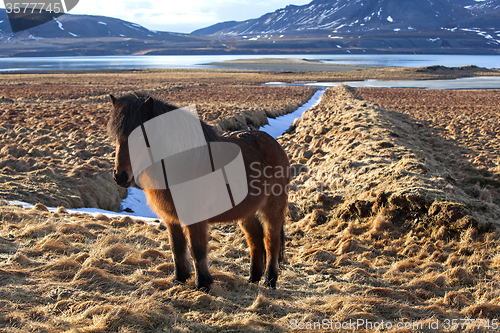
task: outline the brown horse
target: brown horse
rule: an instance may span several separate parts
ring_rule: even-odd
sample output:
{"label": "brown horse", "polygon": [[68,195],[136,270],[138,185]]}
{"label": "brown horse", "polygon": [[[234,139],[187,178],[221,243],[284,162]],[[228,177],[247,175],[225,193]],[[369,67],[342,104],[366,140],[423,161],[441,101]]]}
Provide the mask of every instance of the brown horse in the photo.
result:
{"label": "brown horse", "polygon": [[[210,273],[207,260],[208,228],[209,223],[238,221],[245,234],[250,251],[251,263],[249,282],[258,283],[263,275],[265,266],[265,286],[275,288],[278,275],[278,263],[281,258],[284,245],[284,237],[283,226],[288,203],[287,187],[290,180],[290,166],[288,158],[282,147],[267,133],[259,131],[246,131],[220,136],[208,125],[201,120],[202,131],[207,142],[230,142],[239,146],[243,157],[249,190],[245,199],[229,210],[210,219],[182,227],[178,218],[170,190],[144,189],[149,204],[166,224],[175,264],[174,282],[184,283],[190,276],[190,264],[187,246],[189,240],[196,273],[196,288],[208,291],[213,280]],[[143,94],[135,93],[117,99],[110,94],[113,108],[108,125],[108,133],[116,143],[114,178],[117,184],[124,187],[134,186],[135,182],[129,154],[128,137],[133,130],[147,121],[178,108],[170,103]],[[207,192],[211,189],[199,189]]]}

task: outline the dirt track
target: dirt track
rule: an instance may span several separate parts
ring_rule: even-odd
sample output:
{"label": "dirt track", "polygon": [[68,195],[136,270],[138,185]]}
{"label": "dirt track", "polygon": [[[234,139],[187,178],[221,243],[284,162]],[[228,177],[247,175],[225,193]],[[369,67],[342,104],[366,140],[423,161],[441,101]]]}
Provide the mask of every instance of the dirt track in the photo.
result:
{"label": "dirt track", "polygon": [[[173,266],[166,232],[160,228],[125,219],[112,221],[104,217],[70,216],[61,208],[58,213],[48,213],[42,204],[29,211],[13,206],[0,206],[0,297],[0,327],[10,332],[156,332],[161,330],[183,332],[246,332],[289,331],[297,325],[332,320],[331,324],[360,320],[375,322],[415,322],[415,332],[437,332],[428,326],[439,319],[441,331],[445,331],[446,320],[466,318],[493,320],[500,317],[500,245],[498,195],[494,187],[499,173],[484,164],[490,174],[485,174],[481,165],[460,152],[465,149],[459,141],[450,140],[428,119],[417,119],[418,115],[389,111],[359,97],[364,92],[341,86],[327,91],[320,105],[310,111],[280,140],[299,174],[295,176],[286,228],[287,262],[282,266],[277,291],[246,283],[249,267],[249,256],[242,232],[230,224],[212,227],[209,258],[215,282],[210,294],[195,291],[193,278],[184,285],[171,285]],[[52,141],[46,144],[53,160],[57,145],[76,146],[79,140],[91,141],[86,137],[57,139],[50,135]],[[36,104],[1,105],[5,119],[20,117],[22,109]],[[481,181],[476,193],[468,193],[468,186],[459,176],[477,177]],[[23,140],[14,127],[5,125],[2,140]],[[80,127],[93,126],[88,113],[98,118],[104,108],[93,113],[81,112]],[[488,111],[488,104],[475,100],[475,112]],[[94,140],[101,139],[103,124],[97,120]],[[76,110],[91,110],[88,103],[74,105]],[[360,327],[356,332],[374,332],[370,328]],[[384,98],[381,90],[377,95],[382,106]],[[84,175],[74,175],[78,180],[87,181]],[[461,95],[453,95],[459,105],[460,101]],[[14,107],[20,112],[8,113]],[[481,328],[475,332],[492,331]]]}

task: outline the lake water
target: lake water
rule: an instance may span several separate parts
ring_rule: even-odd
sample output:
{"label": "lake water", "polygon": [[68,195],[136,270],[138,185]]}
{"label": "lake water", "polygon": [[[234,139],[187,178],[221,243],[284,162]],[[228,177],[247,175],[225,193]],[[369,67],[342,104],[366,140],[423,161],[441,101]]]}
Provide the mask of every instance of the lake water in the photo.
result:
{"label": "lake water", "polygon": [[47,71],[70,70],[115,70],[165,68],[203,69],[219,68],[208,63],[240,59],[279,58],[294,58],[316,60],[321,60],[326,62],[342,64],[369,65],[409,67],[417,67],[439,65],[451,67],[471,65],[488,68],[500,68],[500,56],[485,55],[481,56],[471,55],[326,55],[311,55],[298,54],[294,55],[210,55],[198,56],[194,55],[176,56],[113,56],[91,57],[38,57],[16,58],[0,58],[0,72],[15,71]]}
{"label": "lake water", "polygon": [[359,81],[331,82],[314,82],[298,84],[291,84],[280,82],[271,82],[264,84],[270,86],[313,86],[322,88],[333,87],[343,84],[353,87],[392,88],[408,88],[433,89],[500,89],[500,77],[473,77],[471,78],[445,79],[435,80],[410,80],[388,81],[371,80]]}

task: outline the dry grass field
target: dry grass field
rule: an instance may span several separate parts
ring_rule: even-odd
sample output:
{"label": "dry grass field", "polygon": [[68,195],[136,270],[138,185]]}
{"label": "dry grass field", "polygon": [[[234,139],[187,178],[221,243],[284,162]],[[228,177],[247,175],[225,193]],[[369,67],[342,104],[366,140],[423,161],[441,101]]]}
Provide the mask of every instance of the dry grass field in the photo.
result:
{"label": "dry grass field", "polygon": [[[105,125],[109,108],[107,93],[119,95],[140,88],[183,105],[195,103],[203,118],[221,130],[257,125],[263,114],[273,116],[287,112],[310,98],[315,89],[296,87],[262,87],[262,82],[315,80],[340,73],[284,73],[225,71],[149,71],[112,73],[0,75],[0,146],[0,199],[18,199],[38,204],[32,210],[0,203],[0,332],[284,332],[313,328],[305,331],[360,332],[491,332],[500,314],[500,219],[498,151],[498,91],[451,92],[389,89],[354,89],[344,86],[327,89],[320,104],[303,115],[279,141],[288,153],[295,172],[289,197],[290,203],[286,226],[286,261],[281,267],[276,291],[247,283],[250,261],[243,233],[233,224],[212,226],[209,258],[215,283],[209,295],[195,290],[193,277],[184,285],[172,285],[173,263],[165,227],[132,220],[67,214],[66,207],[89,206],[114,209],[125,194],[114,185],[110,176],[114,153],[112,143],[106,138]],[[57,212],[47,212],[47,205],[60,207]]]}
{"label": "dry grass field", "polygon": [[[496,174],[497,180],[500,172],[500,90],[448,90],[434,91],[415,89],[391,89],[363,88],[357,90],[360,97],[376,103],[385,108],[407,114],[420,121],[424,124],[433,128],[433,133],[446,139],[455,141],[462,147],[461,154],[485,175],[489,178]],[[489,185],[481,181],[481,185]]]}
{"label": "dry grass field", "polygon": [[218,132],[255,128],[267,124],[267,117],[275,117],[292,111],[308,100],[315,92],[315,88],[289,87],[285,88],[267,87],[257,84],[258,75],[248,74],[248,85],[243,85],[244,73],[202,72],[180,71],[172,73],[166,72],[127,73],[75,74],[71,75],[49,74],[1,75],[0,80],[0,135],[0,181],[3,185],[0,189],[0,196],[12,200],[22,200],[33,204],[40,203],[50,206],[62,206],[70,208],[85,207],[96,207],[116,211],[127,192],[115,185],[110,171],[113,165],[114,147],[106,136],[106,125],[111,104],[108,95],[112,93],[118,96],[138,90],[146,91],[180,105],[195,104],[202,119],[213,125]]}

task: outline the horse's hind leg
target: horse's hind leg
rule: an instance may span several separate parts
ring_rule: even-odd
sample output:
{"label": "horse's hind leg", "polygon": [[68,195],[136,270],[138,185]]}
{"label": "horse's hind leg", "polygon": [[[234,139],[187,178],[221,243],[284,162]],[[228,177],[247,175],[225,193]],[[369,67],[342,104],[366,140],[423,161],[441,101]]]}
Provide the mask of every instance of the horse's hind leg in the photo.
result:
{"label": "horse's hind leg", "polygon": [[246,236],[246,240],[250,250],[251,261],[250,274],[248,281],[252,283],[258,283],[263,275],[264,267],[264,253],[265,253],[263,237],[263,229],[261,224],[259,220],[255,214],[239,221],[239,225],[243,230]]}
{"label": "horse's hind leg", "polygon": [[280,256],[282,250],[283,234],[283,230],[287,200],[287,196],[278,196],[274,197],[270,197],[266,205],[261,210],[263,218],[264,244],[266,252],[266,269],[264,285],[267,287],[276,288],[276,284],[278,276],[278,267]]}
{"label": "horse's hind leg", "polygon": [[178,282],[183,283],[189,278],[190,274],[190,266],[188,254],[187,249],[187,244],[185,236],[182,228],[179,223],[169,222],[167,226],[169,236],[169,240],[171,248],[172,249],[175,268],[174,282]]}
{"label": "horse's hind leg", "polygon": [[188,236],[190,240],[192,256],[195,262],[196,276],[196,288],[208,292],[213,281],[212,277],[209,270],[207,255],[208,249],[208,223],[204,221],[187,226]]}

